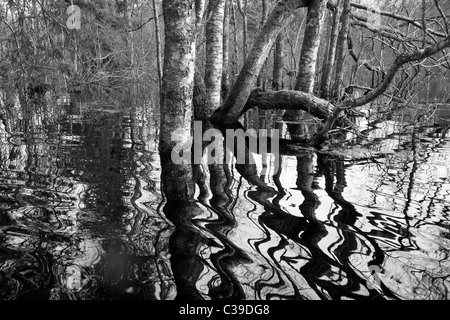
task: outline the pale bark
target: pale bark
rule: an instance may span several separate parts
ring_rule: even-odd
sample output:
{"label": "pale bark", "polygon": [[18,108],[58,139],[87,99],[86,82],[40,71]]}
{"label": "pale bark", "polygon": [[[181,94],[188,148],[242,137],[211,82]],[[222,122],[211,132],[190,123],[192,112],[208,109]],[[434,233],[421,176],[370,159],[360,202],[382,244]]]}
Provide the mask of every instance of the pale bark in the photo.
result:
{"label": "pale bark", "polygon": [[[267,19],[268,11],[268,7],[267,0],[261,0],[262,12],[261,20],[260,23],[260,27],[258,31],[260,31],[262,27],[265,23]],[[260,72],[260,73],[258,76],[257,82],[257,86],[260,87],[262,85],[263,77],[263,73],[266,66],[266,61]]]}
{"label": "pale bark", "polygon": [[210,108],[214,110],[220,106],[221,100],[221,91],[223,62],[223,24],[224,18],[225,0],[211,0],[209,5],[212,7],[211,15],[206,25],[206,52],[205,75],[205,83],[207,91],[207,97],[209,101]]}
{"label": "pale bark", "polygon": [[[242,17],[243,29],[243,34],[242,38],[243,42],[242,45],[243,49],[242,54],[243,52],[242,61],[245,63],[247,57],[248,51],[248,18],[247,14],[248,4],[248,0],[236,0],[238,5],[238,8]],[[244,126],[247,130],[248,124],[248,115],[244,113]],[[243,1],[243,4],[240,2]]]}
{"label": "pale bark", "polygon": [[[327,0],[313,0],[310,6],[309,5],[306,21],[306,26],[300,60],[295,90],[302,91],[308,93],[312,93],[314,89],[316,68],[318,59],[318,54],[324,21],[324,16]],[[308,136],[309,132],[308,128],[302,123],[295,124],[307,118],[304,112],[299,110],[287,110],[283,116],[284,120],[289,122],[287,127],[292,138],[296,140]]]}
{"label": "pale bark", "polygon": [[232,68],[231,67],[232,71],[231,83],[235,82],[239,67],[239,51],[237,33],[237,27],[235,3],[233,0],[230,0],[231,4],[230,21],[233,26],[233,43],[234,51],[233,49]]}
{"label": "pale bark", "polygon": [[314,88],[316,67],[317,67],[318,54],[324,21],[324,16],[327,0],[314,0],[308,8],[307,18],[303,44],[300,58],[299,67],[295,89],[312,94]]}
{"label": "pale bark", "polygon": [[159,18],[159,14],[157,5],[156,0],[152,0],[153,2],[153,8],[154,22],[155,34],[156,56],[156,60],[158,76],[158,81],[160,92],[162,92],[162,67],[161,48],[160,33]]}
{"label": "pale bark", "polygon": [[229,65],[230,59],[229,49],[230,37],[230,5],[232,5],[231,0],[225,0],[225,8],[223,26],[223,55],[222,78],[222,100],[224,100],[228,94],[230,85]]}
{"label": "pale bark", "polygon": [[175,164],[171,158],[173,147],[187,144],[191,136],[191,126],[193,114],[193,91],[196,49],[195,45],[196,39],[196,16],[194,0],[164,0],[163,4],[165,28],[165,45],[163,75],[163,85],[161,111],[160,150],[162,169],[162,184],[165,195],[171,200],[187,200],[192,198],[194,194],[194,187],[191,164]]}
{"label": "pale bark", "polygon": [[[267,121],[269,120],[270,114],[261,109],[259,109],[257,115],[259,119],[259,127],[260,129],[265,128],[267,128]],[[262,10],[262,14],[260,23],[260,27],[258,31],[262,30],[261,29],[264,25],[267,19],[268,13],[268,5],[267,0],[261,0]],[[266,85],[265,80],[263,77],[264,69],[266,68],[267,64],[267,60],[266,60],[263,65],[259,73],[257,80],[257,87],[261,87],[265,88]],[[245,118],[245,123],[247,123],[247,118]],[[245,117],[248,115],[246,114],[245,113]],[[250,115],[252,115],[251,112]]]}
{"label": "pale bark", "polygon": [[282,0],[277,3],[260,33],[256,39],[244,65],[230,93],[222,106],[213,114],[212,119],[214,121],[227,124],[236,122],[240,116],[247,100],[255,84],[260,71],[279,33],[288,22],[293,18],[295,9],[306,6],[308,1],[302,0]]}

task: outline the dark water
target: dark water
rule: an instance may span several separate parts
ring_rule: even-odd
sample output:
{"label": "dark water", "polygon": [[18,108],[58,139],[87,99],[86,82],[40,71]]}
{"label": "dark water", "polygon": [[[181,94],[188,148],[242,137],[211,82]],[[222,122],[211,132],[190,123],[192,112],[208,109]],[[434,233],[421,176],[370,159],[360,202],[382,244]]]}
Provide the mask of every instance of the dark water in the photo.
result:
{"label": "dark water", "polygon": [[[236,299],[447,299],[450,288],[450,187],[449,174],[450,136],[445,123],[436,126],[390,122],[381,127],[369,154],[367,149],[358,148],[333,156],[303,151],[295,156],[282,156],[280,173],[262,177],[276,192],[253,187],[231,167],[208,174],[209,198],[183,205],[167,202],[160,193],[160,170],[155,119],[148,110],[115,111],[111,109],[89,107],[80,112],[66,112],[53,106],[34,104],[25,110],[15,109],[5,114],[0,129],[0,299],[172,299],[176,298]],[[359,160],[350,160],[350,155],[357,155]]]}

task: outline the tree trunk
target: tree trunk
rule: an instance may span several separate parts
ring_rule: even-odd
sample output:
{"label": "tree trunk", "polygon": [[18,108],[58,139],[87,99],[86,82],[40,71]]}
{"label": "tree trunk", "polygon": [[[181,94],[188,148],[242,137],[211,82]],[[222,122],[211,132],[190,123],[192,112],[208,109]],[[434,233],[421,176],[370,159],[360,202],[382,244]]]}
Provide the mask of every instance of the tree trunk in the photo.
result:
{"label": "tree trunk", "polygon": [[163,4],[165,28],[165,45],[163,75],[163,85],[161,111],[160,150],[162,169],[162,182],[163,190],[167,198],[171,200],[187,200],[192,198],[194,194],[194,186],[192,174],[192,166],[188,163],[173,163],[172,158],[172,152],[175,146],[185,145],[189,144],[193,112],[193,92],[196,49],[195,45],[196,39],[196,14],[194,0],[164,0]]}
{"label": "tree trunk", "polygon": [[[270,113],[271,112],[267,113],[262,109],[258,109],[257,116],[259,119],[259,124],[258,128],[261,129],[267,129],[267,123],[269,119],[268,118],[270,117]],[[263,0],[261,1],[262,7],[262,14],[260,23],[260,27],[258,31],[260,31],[267,19],[268,9],[268,5],[267,0]],[[261,87],[265,88],[265,79],[263,79],[263,74],[267,64],[267,60],[266,60],[263,65],[259,73],[257,80],[257,87]],[[251,117],[254,114],[250,113],[249,113]]]}
{"label": "tree trunk", "polygon": [[337,41],[339,33],[339,24],[340,16],[342,11],[341,6],[341,0],[337,0],[336,8],[335,6],[334,10],[333,17],[331,28],[330,39],[328,43],[329,47],[328,52],[328,56],[325,62],[321,82],[321,97],[324,99],[330,99],[330,89],[332,85],[331,81],[332,77],[335,59],[336,55]]}
{"label": "tree trunk", "polygon": [[314,0],[308,10],[304,39],[300,58],[299,67],[295,89],[303,92],[312,93],[314,89],[315,77],[320,43],[322,32],[327,0]]}
{"label": "tree trunk", "polygon": [[158,76],[158,80],[160,92],[162,92],[162,65],[161,50],[160,35],[159,18],[158,14],[159,14],[157,5],[156,0],[151,0],[153,1],[153,5],[154,25],[155,31],[156,59]]}
{"label": "tree trunk", "polygon": [[344,0],[343,11],[340,20],[341,25],[338,39],[337,43],[336,60],[336,73],[332,99],[338,99],[342,96],[343,86],[344,67],[345,57],[345,53],[347,46],[347,41],[350,23],[351,5],[350,0]]}
{"label": "tree trunk", "polygon": [[[137,86],[138,79],[136,61],[136,51],[134,38],[132,33],[128,33],[126,36],[126,41],[130,59],[129,61],[132,80],[132,84],[127,97],[127,103],[131,103],[134,108],[136,106],[135,102],[137,98],[138,94],[138,84]],[[128,29],[132,30],[132,23],[133,11],[131,3],[128,1],[124,1],[126,25]],[[102,66],[102,56],[103,56],[101,43],[99,41],[98,48],[98,70],[101,70]],[[97,26],[97,37],[99,40],[101,39],[98,34],[99,26]]]}
{"label": "tree trunk", "polygon": [[248,40],[247,42],[248,34],[248,19],[247,14],[248,4],[247,0],[241,0],[237,0],[238,8],[243,20],[242,19],[243,27],[243,55],[243,60],[244,62],[247,56],[248,46]]}
{"label": "tree trunk", "polygon": [[[272,81],[272,90],[278,91],[284,89],[284,77],[285,59],[284,55],[285,45],[285,30],[282,30],[278,36],[276,40],[274,53],[274,57]],[[278,110],[276,114],[276,120],[280,119],[283,115],[285,111],[283,110]],[[282,132],[283,132],[283,125],[279,122],[275,122],[275,128]]]}
{"label": "tree trunk", "polygon": [[220,107],[221,99],[221,91],[223,63],[223,36],[225,0],[211,0],[209,5],[212,7],[211,15],[206,25],[206,53],[205,76],[205,83],[207,91],[207,97],[209,101],[210,108],[214,110]]}
{"label": "tree trunk", "polygon": [[278,2],[269,17],[266,23],[256,39],[253,46],[241,71],[230,93],[221,108],[217,109],[212,116],[212,120],[219,123],[230,124],[237,122],[242,113],[247,100],[255,84],[260,71],[279,33],[288,22],[293,18],[295,9],[306,6],[307,0],[283,0]]}
{"label": "tree trunk", "polygon": [[230,5],[232,5],[231,0],[225,0],[225,8],[223,26],[223,55],[222,78],[222,100],[224,100],[228,94],[230,85],[229,66],[229,54],[230,32]]}
{"label": "tree trunk", "polygon": [[[260,27],[258,31],[260,31],[262,27],[265,23],[267,19],[268,9],[268,7],[267,0],[261,0],[262,6],[262,14],[260,23]],[[262,85],[263,77],[262,73],[263,73],[265,68],[266,62],[258,76],[257,82],[257,86],[259,87]]]}
{"label": "tree trunk", "polygon": [[[241,0],[236,0],[238,3],[238,7],[242,16],[243,28],[243,35],[242,39],[243,39],[243,52],[242,60],[244,64],[245,62],[247,57],[248,51],[248,18],[247,14],[248,6],[248,0],[243,0],[243,5],[241,4]],[[244,114],[244,128],[247,129],[248,127],[248,114]]]}
{"label": "tree trunk", "polygon": [[203,20],[203,16],[205,11],[205,6],[206,0],[195,0],[196,14],[196,27],[198,28],[201,24]]}
{"label": "tree trunk", "polygon": [[[231,2],[231,13],[230,11],[231,16],[230,19],[233,26],[233,44],[234,48],[233,53],[234,55],[232,61],[232,71],[231,83],[235,83],[237,74],[238,74],[239,64],[239,51],[237,35],[237,24],[236,13],[235,4],[234,0],[230,0]],[[226,98],[228,95],[224,97]]]}
{"label": "tree trunk", "polygon": [[[314,0],[308,8],[307,18],[303,44],[300,58],[299,67],[295,89],[296,90],[308,93],[313,93],[315,80],[315,76],[319,49],[327,0]],[[288,122],[288,129],[292,139],[297,140],[308,137],[308,127],[303,124],[298,124],[296,123],[307,117],[303,111],[297,110],[289,110],[284,114],[283,119]]]}
{"label": "tree trunk", "polygon": [[284,89],[284,84],[283,86],[284,80],[283,76],[284,62],[284,48],[285,36],[283,30],[278,36],[276,40],[274,55],[273,78],[272,88],[276,91]]}

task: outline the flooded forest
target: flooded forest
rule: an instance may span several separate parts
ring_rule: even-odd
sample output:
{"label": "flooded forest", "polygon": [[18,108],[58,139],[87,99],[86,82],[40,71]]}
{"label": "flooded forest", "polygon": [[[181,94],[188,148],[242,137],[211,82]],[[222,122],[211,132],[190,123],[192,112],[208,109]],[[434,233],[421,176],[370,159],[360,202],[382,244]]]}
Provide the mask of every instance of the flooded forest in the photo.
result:
{"label": "flooded forest", "polygon": [[448,300],[450,289],[450,1],[439,0],[0,0],[0,300]]}

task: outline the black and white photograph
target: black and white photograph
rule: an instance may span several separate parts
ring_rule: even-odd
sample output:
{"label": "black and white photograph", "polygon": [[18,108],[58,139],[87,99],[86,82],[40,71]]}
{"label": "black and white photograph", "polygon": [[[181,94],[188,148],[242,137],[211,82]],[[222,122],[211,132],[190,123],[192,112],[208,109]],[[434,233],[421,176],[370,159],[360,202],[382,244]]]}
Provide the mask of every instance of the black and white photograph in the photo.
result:
{"label": "black and white photograph", "polygon": [[375,301],[437,301],[450,299],[450,0],[0,0],[0,301],[150,301],[155,308],[168,301],[163,315],[202,318],[277,319],[303,307],[299,300],[318,301]]}

